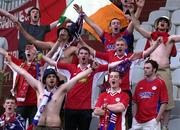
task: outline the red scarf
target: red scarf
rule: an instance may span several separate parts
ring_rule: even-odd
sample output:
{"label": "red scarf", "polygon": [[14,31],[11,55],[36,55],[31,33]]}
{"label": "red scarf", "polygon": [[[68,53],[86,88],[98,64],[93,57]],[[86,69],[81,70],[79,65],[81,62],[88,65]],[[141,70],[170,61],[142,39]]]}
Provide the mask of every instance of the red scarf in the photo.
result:
{"label": "red scarf", "polygon": [[[26,98],[28,89],[30,85],[29,85],[24,77],[22,79],[22,75],[20,79],[20,75],[18,75],[16,79],[16,82],[18,86],[17,87],[17,91],[16,98],[18,102],[24,102]],[[30,69],[32,69],[32,66],[36,67],[35,66],[33,62],[32,62],[30,66],[29,66],[24,63],[23,62],[20,66],[27,71]]]}
{"label": "red scarf", "polygon": [[[157,40],[158,37],[161,36],[163,37],[163,43],[166,44],[168,40],[169,34],[167,32],[163,32],[155,31],[156,32],[152,32],[151,37],[153,40]],[[174,43],[171,51],[170,56],[175,57],[177,54],[177,52],[175,44]],[[143,50],[145,50],[150,47],[150,42],[148,39],[145,46],[145,49]]]}

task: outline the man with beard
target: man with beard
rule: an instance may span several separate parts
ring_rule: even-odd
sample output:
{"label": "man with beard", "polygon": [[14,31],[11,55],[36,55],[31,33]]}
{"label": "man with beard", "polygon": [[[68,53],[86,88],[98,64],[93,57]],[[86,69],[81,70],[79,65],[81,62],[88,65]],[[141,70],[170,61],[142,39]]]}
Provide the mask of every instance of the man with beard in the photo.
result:
{"label": "man with beard", "polygon": [[[115,70],[111,70],[109,74],[109,80],[110,88],[105,92],[101,93],[98,99],[94,110],[94,114],[100,116],[100,120],[99,127],[100,130],[109,130],[110,126],[111,128],[113,130],[125,130],[126,126],[125,125],[125,114],[128,107],[129,101],[129,97],[126,93],[122,91],[120,83],[121,81],[120,73],[117,70],[113,69]],[[113,127],[109,124],[113,124],[114,126],[114,128],[112,128]]]}
{"label": "man with beard", "polygon": [[[106,51],[114,50],[115,48],[115,42],[119,37],[123,37],[125,39],[128,46],[128,49],[125,51],[133,52],[133,40],[134,42],[133,33],[133,28],[134,28],[132,23],[131,21],[125,31],[121,32],[121,22],[118,18],[114,18],[110,20],[109,25],[109,29],[111,30],[111,34],[110,32],[106,32],[100,27],[96,24],[89,18],[87,16],[83,11],[82,7],[80,7],[76,4],[75,3],[74,8],[79,14],[84,14],[84,17],[83,17],[85,21],[89,26],[93,28],[100,38],[102,42],[104,45]],[[139,18],[141,12],[145,2],[145,0],[136,0],[137,9],[136,13],[136,17]]]}
{"label": "man with beard", "polygon": [[158,65],[156,61],[151,60],[147,60],[144,65],[144,72],[145,78],[137,83],[137,86],[136,86],[133,98],[133,100],[135,104],[135,116],[133,120],[132,130],[161,130],[160,125],[160,121],[162,117],[164,110],[165,112],[166,105],[168,102],[168,95],[166,86],[164,80],[161,79],[156,73],[158,69]]}
{"label": "man with beard", "polygon": [[129,74],[131,63],[131,61],[143,58],[146,58],[149,54],[153,52],[155,48],[157,48],[161,40],[162,40],[160,36],[157,40],[158,41],[153,41],[152,44],[151,48],[149,48],[145,51],[141,52],[130,53],[126,54],[125,51],[127,48],[126,40],[125,40],[122,38],[117,39],[115,43],[115,50],[104,53],[96,51],[92,48],[88,46],[85,42],[81,41],[83,46],[84,46],[88,47],[92,55],[93,53],[94,57],[96,57],[106,61],[109,63],[111,63],[117,61],[126,60],[124,61],[128,61],[124,63],[126,64],[121,64],[116,67],[119,70],[121,78],[122,78],[121,83],[121,87],[122,91],[127,92],[130,97],[129,107],[128,108],[126,116],[128,120],[128,125],[130,129],[132,122],[132,112],[131,107],[132,105],[131,100],[132,95],[130,85],[129,78]]}
{"label": "man with beard", "polygon": [[[22,76],[20,75],[18,75],[16,76],[15,85],[11,92],[15,94],[17,102],[16,103],[17,107],[16,111],[18,111],[16,112],[22,115],[22,116],[25,120],[29,119],[29,124],[33,123],[32,122],[32,120],[36,112],[37,108],[37,98],[35,92],[32,87],[32,86],[28,84],[27,80]],[[34,77],[36,78],[37,74],[37,64],[35,60],[37,55],[36,56],[37,51],[34,45],[26,45],[25,49],[25,53],[26,59],[27,60],[23,61],[11,55],[12,61],[16,63],[16,64],[24,69]],[[8,54],[9,53],[5,50],[1,48],[0,49],[0,54],[7,56]],[[40,63],[40,66],[44,65]]]}
{"label": "man with beard", "polygon": [[5,110],[5,112],[1,115],[0,120],[0,129],[5,130],[25,130],[25,121],[21,115],[16,113],[15,111],[16,107],[16,101],[15,97],[11,96],[7,96],[9,97],[5,97],[4,101],[3,106]]}
{"label": "man with beard", "polygon": [[[65,130],[76,130],[78,127],[78,130],[88,130],[89,128],[92,116],[92,110],[94,107],[95,101],[97,98],[99,96],[94,93],[98,93],[98,88],[94,88],[94,79],[99,72],[106,71],[110,68],[111,68],[119,64],[120,62],[118,61],[108,65],[101,65],[92,73],[86,77],[85,77],[77,82],[73,88],[67,93],[65,101]],[[78,56],[77,56],[79,60],[78,65],[76,64],[68,64],[56,62],[48,58],[43,56],[44,60],[48,62],[50,64],[59,68],[65,69],[69,71],[71,73],[71,77],[73,77],[83,71],[89,68],[90,64],[89,59],[90,61],[90,53],[89,49],[85,47],[81,47],[78,51]]]}
{"label": "man with beard", "polygon": [[[171,22],[168,17],[164,16],[160,17],[159,18],[155,20],[155,32],[148,32],[141,27],[140,27],[139,23],[134,16],[133,12],[131,12],[132,21],[137,31],[141,34],[146,38],[151,40],[155,40],[160,36],[163,38],[162,43],[161,45],[156,48],[154,52],[150,54],[150,59],[151,59],[157,62],[159,66],[159,68],[157,72],[157,74],[159,74],[164,81],[165,81],[168,92],[169,100],[168,104],[167,104],[165,112],[163,114],[163,119],[161,123],[163,127],[163,130],[167,130],[168,128],[168,126],[170,115],[171,110],[174,108],[173,93],[173,89],[171,73],[170,66],[170,57],[176,55],[176,52],[174,43],[179,42],[180,40],[180,35],[169,35],[168,32],[170,30],[171,26]],[[152,45],[150,42],[148,46],[150,46]]]}
{"label": "man with beard", "polygon": [[[59,115],[59,114],[62,104],[64,97],[69,90],[77,83],[77,81],[83,80],[83,79],[97,68],[97,64],[95,63],[94,63],[88,68],[82,72],[79,73],[70,80],[59,87],[59,80],[60,80],[56,73],[54,69],[50,68],[45,70],[43,75],[42,82],[39,81],[34,78],[26,71],[12,62],[10,57],[6,56],[8,61],[12,68],[25,78],[27,81],[33,88],[36,92],[37,98],[38,112],[35,117],[34,119],[34,123],[36,126],[32,129],[37,130],[59,130],[61,125],[61,121]],[[79,103],[75,104],[78,105],[78,104]]]}

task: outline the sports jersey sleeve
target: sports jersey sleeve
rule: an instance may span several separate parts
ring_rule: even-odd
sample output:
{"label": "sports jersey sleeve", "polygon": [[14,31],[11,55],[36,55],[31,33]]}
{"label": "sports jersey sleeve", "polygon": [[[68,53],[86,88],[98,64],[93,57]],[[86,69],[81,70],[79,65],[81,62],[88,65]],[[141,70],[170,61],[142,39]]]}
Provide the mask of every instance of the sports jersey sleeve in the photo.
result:
{"label": "sports jersey sleeve", "polygon": [[125,93],[123,91],[123,97],[120,102],[126,107],[124,108],[127,108],[129,104],[129,96]]}
{"label": "sports jersey sleeve", "polygon": [[12,55],[10,55],[11,57],[12,63],[13,61],[16,65],[20,65],[24,62],[23,61],[19,59]]}
{"label": "sports jersey sleeve", "polygon": [[109,53],[105,53],[96,51],[95,57],[102,59],[108,62],[109,60]]}
{"label": "sports jersey sleeve", "polygon": [[95,71],[96,72],[108,71],[108,64],[104,65],[100,65]]}
{"label": "sports jersey sleeve", "polygon": [[73,69],[74,71],[76,66],[75,64],[70,64],[62,63],[58,62],[57,64],[57,68],[62,69],[64,69],[70,71],[70,73],[73,73]]}
{"label": "sports jersey sleeve", "polygon": [[166,85],[164,81],[163,80],[159,80],[161,81],[161,85],[160,96],[160,102],[161,104],[166,103],[168,103],[168,94]]}
{"label": "sports jersey sleeve", "polygon": [[100,94],[98,98],[96,103],[95,108],[100,107],[101,107],[104,102],[104,93],[103,93],[101,94]]}

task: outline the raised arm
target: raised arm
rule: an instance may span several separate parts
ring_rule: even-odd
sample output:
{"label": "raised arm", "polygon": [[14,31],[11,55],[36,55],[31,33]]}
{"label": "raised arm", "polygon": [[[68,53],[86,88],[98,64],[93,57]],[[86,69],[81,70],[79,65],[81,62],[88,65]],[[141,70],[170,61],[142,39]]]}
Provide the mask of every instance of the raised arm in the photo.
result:
{"label": "raised arm", "polygon": [[18,30],[22,33],[29,43],[33,44],[40,48],[45,49],[51,49],[53,45],[53,42],[49,42],[41,41],[36,39],[27,32],[22,26],[20,22],[16,22],[16,26]]}
{"label": "raised arm", "polygon": [[17,22],[18,20],[18,19],[8,12],[6,10],[0,9],[0,13],[7,17],[14,22]]}
{"label": "raised arm", "polygon": [[85,13],[85,11],[84,13],[82,7],[78,6],[80,5],[74,4],[74,8],[77,12],[78,14],[82,14],[85,16],[83,17],[86,23],[94,29],[99,36],[102,36],[103,32],[102,28],[100,27],[91,20]]}
{"label": "raised arm", "polygon": [[6,56],[6,58],[10,66],[18,73],[23,76],[31,87],[36,90],[36,92],[40,93],[41,92],[43,91],[43,87],[40,81],[38,80],[37,80],[25,70],[12,62],[10,56]]}
{"label": "raised arm", "polygon": [[0,54],[4,55],[2,56],[7,56],[8,54],[9,53],[5,50],[6,49],[0,48]]}
{"label": "raised arm", "polygon": [[180,35],[171,35],[169,38],[170,42],[176,43],[177,41],[177,43],[180,42]]}
{"label": "raised arm", "polygon": [[144,51],[143,52],[143,57],[146,57],[150,55],[162,42],[163,44],[163,38],[161,37],[157,37],[159,38],[155,41],[152,40],[152,42],[151,40],[152,44],[149,48]]}
{"label": "raised arm", "polygon": [[47,42],[41,41],[36,39],[28,33],[26,31],[22,26],[20,22],[19,23],[18,19],[8,12],[2,9],[0,9],[0,13],[1,13],[7,17],[14,22],[17,28],[25,37],[28,41],[30,43],[35,45],[40,48],[45,49],[52,49],[50,48],[54,45],[53,44],[52,42]]}
{"label": "raised arm", "polygon": [[98,63],[94,62],[93,62],[92,66],[86,70],[81,72],[77,75],[64,84],[62,85],[61,86],[61,90],[58,91],[58,95],[64,94],[68,92],[77,82],[78,81],[84,77],[85,77],[95,70],[98,66]]}
{"label": "raised arm", "polygon": [[58,39],[54,45],[53,45],[51,49],[46,55],[48,57],[52,57],[57,50],[61,43]]}
{"label": "raised arm", "polygon": [[51,58],[48,57],[44,55],[42,55],[42,59],[48,63],[48,64],[52,66],[56,66],[57,64],[57,62]]}
{"label": "raised arm", "polygon": [[58,20],[55,21],[50,24],[50,28],[51,30],[56,27],[56,26],[58,22]]}
{"label": "raised arm", "polygon": [[115,67],[120,64],[127,63],[125,62],[130,62],[130,60],[128,59],[124,59],[126,60],[121,60],[109,63],[108,66],[109,69],[111,69]]}
{"label": "raised arm", "polygon": [[84,41],[80,36],[79,39],[80,42],[79,43],[83,46],[87,47],[90,51],[91,55],[94,55],[96,52],[96,50],[91,47],[85,42]]}
{"label": "raised arm", "polygon": [[[141,13],[145,3],[145,0],[135,0],[137,7],[137,9],[135,13],[135,18],[138,19],[139,19]],[[133,33],[134,27],[133,23],[131,22],[133,21],[131,21],[128,26],[127,29],[129,33]],[[133,12],[134,10],[132,6]],[[131,6],[130,5],[130,7],[131,7]],[[130,9],[129,8],[129,10],[130,10]]]}
{"label": "raised arm", "polygon": [[133,12],[131,11],[130,10],[131,16],[131,21],[137,31],[146,38],[151,38],[151,32],[146,31],[146,30],[141,27],[139,22],[136,18]]}
{"label": "raised arm", "polygon": [[134,52],[132,56],[128,58],[131,62],[132,61],[139,59],[148,57],[159,45],[162,41],[162,37],[160,37],[155,41],[150,41],[152,42],[152,46],[149,47],[149,48],[142,52],[143,51],[139,52]]}

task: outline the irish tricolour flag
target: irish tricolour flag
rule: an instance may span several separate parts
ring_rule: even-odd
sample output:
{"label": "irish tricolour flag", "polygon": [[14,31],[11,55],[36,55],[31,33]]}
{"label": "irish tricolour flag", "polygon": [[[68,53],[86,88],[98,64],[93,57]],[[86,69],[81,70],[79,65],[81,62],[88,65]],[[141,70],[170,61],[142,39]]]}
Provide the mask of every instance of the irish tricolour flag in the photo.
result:
{"label": "irish tricolour flag", "polygon": [[[123,27],[127,26],[128,23],[123,12],[108,0],[70,0],[66,3],[68,3],[67,7],[64,12],[61,16],[59,20],[59,25],[61,25],[65,20],[67,18],[75,22],[78,17],[78,13],[73,9],[73,5],[76,4],[83,7],[83,10],[87,15],[89,17],[98,25],[104,30],[107,31],[109,31],[108,28],[109,23],[111,19],[115,18],[119,18],[121,21],[121,26]],[[87,30],[93,34],[95,34],[95,33],[91,27],[89,27],[85,22],[83,26],[86,30]]]}

